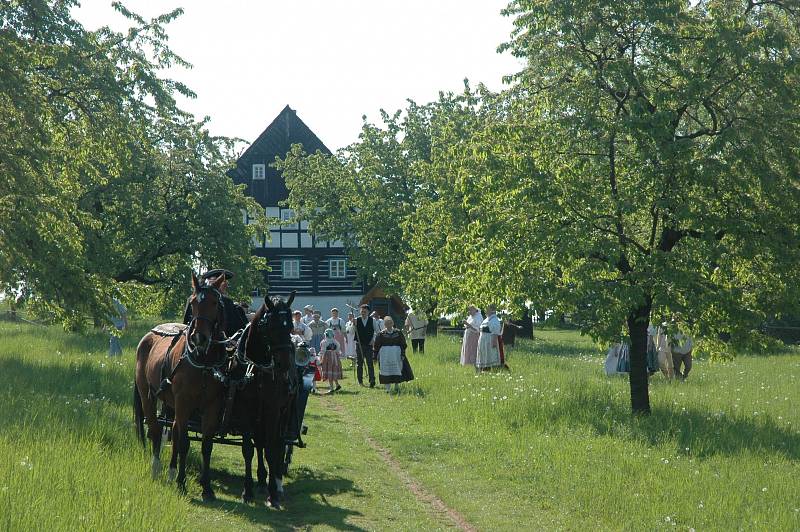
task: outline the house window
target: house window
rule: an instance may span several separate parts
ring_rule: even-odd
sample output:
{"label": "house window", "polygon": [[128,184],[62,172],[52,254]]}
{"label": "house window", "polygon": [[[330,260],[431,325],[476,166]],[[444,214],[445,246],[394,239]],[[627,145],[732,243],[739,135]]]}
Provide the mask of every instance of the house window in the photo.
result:
{"label": "house window", "polygon": [[282,235],[282,242],[281,247],[286,248],[298,248],[298,232],[283,232]]}
{"label": "house window", "polygon": [[284,279],[298,279],[300,276],[300,259],[284,259],[282,262],[282,273]]}
{"label": "house window", "polygon": [[293,210],[291,209],[282,209],[281,212],[281,220],[285,222],[289,221],[293,218],[294,214]]}
{"label": "house window", "polygon": [[329,262],[329,277],[335,279],[341,279],[346,277],[346,259],[331,259]]}
{"label": "house window", "polygon": [[252,180],[265,180],[265,164],[252,164]]}

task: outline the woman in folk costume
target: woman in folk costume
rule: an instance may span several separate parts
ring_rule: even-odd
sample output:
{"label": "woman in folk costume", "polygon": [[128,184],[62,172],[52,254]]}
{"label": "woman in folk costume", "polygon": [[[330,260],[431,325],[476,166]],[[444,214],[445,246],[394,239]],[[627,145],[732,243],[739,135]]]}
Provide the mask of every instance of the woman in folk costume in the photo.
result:
{"label": "woman in folk costume", "polygon": [[487,317],[481,322],[476,361],[476,371],[485,370],[494,367],[498,367],[502,365],[499,349],[499,337],[502,332],[502,324],[496,314],[496,309],[494,305],[487,306]]}
{"label": "woman in folk costume", "polygon": [[325,321],[326,327],[334,331],[334,338],[340,347],[340,356],[343,356],[343,352],[345,349],[346,344],[344,335],[345,321],[339,317],[339,312],[337,308],[331,308],[331,317]]}
{"label": "woman in folk costume", "polygon": [[345,357],[354,360],[356,357],[356,342],[355,338],[356,332],[356,326],[354,313],[350,312],[348,315],[348,319],[345,326],[346,337],[345,350]]}
{"label": "woman in folk costume", "polygon": [[329,328],[324,331],[324,337],[320,345],[320,352],[322,355],[321,370],[323,379],[329,381],[329,393],[333,393],[342,388],[337,381],[342,378],[342,369],[339,357],[341,353],[341,345],[336,341],[334,331]]}
{"label": "woman in folk costume", "polygon": [[312,321],[313,321],[313,316],[314,310],[312,305],[305,305],[303,309],[304,315],[303,313],[302,319],[303,323],[307,325]]}
{"label": "woman in folk costume", "polygon": [[293,311],[293,324],[292,334],[298,336],[303,339],[306,343],[310,342],[312,338],[312,331],[307,325],[303,323],[300,310]]}
{"label": "woman in folk costume", "polygon": [[391,391],[391,384],[395,383],[395,391],[399,394],[399,383],[412,380],[414,376],[406,356],[406,341],[402,332],[394,327],[394,322],[391,316],[385,316],[384,321],[384,329],[377,335],[374,345],[374,352],[379,362],[379,382],[385,385],[387,394]]}
{"label": "woman in folk costume", "polygon": [[319,353],[320,344],[324,337],[324,333],[327,328],[326,323],[321,320],[321,313],[315,310],[313,314],[313,320],[308,325],[312,332],[311,346],[315,348]]}
{"label": "woman in folk costume", "polygon": [[480,330],[480,326],[483,319],[480,311],[474,306],[470,305],[468,309],[469,316],[466,320],[462,322],[465,330],[462,345],[460,362],[462,366],[470,365],[474,366],[476,362]]}

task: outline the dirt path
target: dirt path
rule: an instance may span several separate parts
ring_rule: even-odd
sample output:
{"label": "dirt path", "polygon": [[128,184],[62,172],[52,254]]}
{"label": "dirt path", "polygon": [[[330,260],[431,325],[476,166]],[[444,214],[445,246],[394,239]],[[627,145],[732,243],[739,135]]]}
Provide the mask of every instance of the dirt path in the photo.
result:
{"label": "dirt path", "polygon": [[430,507],[434,515],[450,521],[453,526],[461,530],[471,532],[477,532],[476,528],[467,521],[463,515],[446,505],[443,501],[420,484],[409,472],[405,470],[397,459],[385,448],[381,446],[350,416],[342,405],[329,401],[323,403],[346,419],[349,426],[356,428],[370,446],[381,458],[387,466],[403,483],[419,502]]}

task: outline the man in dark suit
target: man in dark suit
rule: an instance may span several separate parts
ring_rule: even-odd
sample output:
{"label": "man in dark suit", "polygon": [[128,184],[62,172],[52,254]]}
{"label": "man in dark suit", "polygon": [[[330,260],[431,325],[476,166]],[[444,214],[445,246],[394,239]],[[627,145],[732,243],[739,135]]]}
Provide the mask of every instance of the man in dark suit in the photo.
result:
{"label": "man in dark suit", "polygon": [[372,345],[373,346],[375,337],[378,331],[377,326],[373,318],[369,316],[369,305],[363,304],[360,308],[360,316],[356,321],[357,372],[357,379],[359,384],[363,385],[363,365],[366,360],[368,370],[369,386],[374,387],[375,381]]}
{"label": "man in dark suit", "polygon": [[[218,277],[224,275],[225,279],[220,286],[219,290],[222,297],[221,301],[224,309],[225,331],[226,336],[230,338],[246,326],[248,320],[242,307],[236,304],[231,298],[227,296],[228,282],[235,275],[231,272],[223,269],[211,269],[201,276],[201,281],[206,284],[210,284],[217,280]],[[191,305],[187,304],[183,320],[184,325],[190,323],[192,316],[192,312]]]}

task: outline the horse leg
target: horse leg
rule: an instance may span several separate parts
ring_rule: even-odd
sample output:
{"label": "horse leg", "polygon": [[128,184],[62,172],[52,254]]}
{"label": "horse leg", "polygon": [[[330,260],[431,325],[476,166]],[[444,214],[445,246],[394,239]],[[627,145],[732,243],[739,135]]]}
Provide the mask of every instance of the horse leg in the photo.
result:
{"label": "horse leg", "polygon": [[255,445],[256,447],[256,453],[258,465],[257,468],[257,486],[259,493],[265,493],[267,490],[268,471],[265,465],[265,447],[263,441],[256,441]]}
{"label": "horse leg", "polygon": [[161,474],[161,466],[160,455],[162,439],[162,431],[160,426],[157,422],[149,425],[149,436],[152,442],[152,455],[151,470],[152,478],[155,479]]}
{"label": "horse leg", "polygon": [[170,465],[170,477],[176,461],[178,467],[176,481],[178,489],[182,494],[186,494],[186,460],[189,448],[188,432],[186,423],[180,420],[176,409],[176,418],[173,424],[172,435],[173,450],[172,451],[172,457]]}
{"label": "horse leg", "polygon": [[202,472],[201,476],[202,496],[203,502],[213,502],[216,498],[210,483],[210,462],[213,445],[213,433],[210,434],[204,433],[202,443]]}
{"label": "horse leg", "polygon": [[268,494],[268,501],[273,508],[280,509],[280,500],[283,493],[282,480],[283,461],[285,445],[282,437],[279,432],[279,423],[273,422],[267,433],[265,451],[269,469]]}
{"label": "horse leg", "polygon": [[205,409],[203,413],[201,422],[202,428],[202,463],[201,484],[203,489],[202,494],[203,502],[211,502],[216,500],[210,481],[210,463],[213,446],[213,439],[217,432],[219,416],[219,412],[222,406],[221,399],[211,404],[210,408]]}
{"label": "horse leg", "polygon": [[157,421],[156,412],[155,401],[146,394],[141,394],[141,390],[137,387],[137,391],[141,405],[141,413],[147,425],[147,437],[151,442],[152,446],[151,475],[154,480],[160,475],[161,469],[160,453],[161,449],[162,432],[161,427]]}
{"label": "horse leg", "polygon": [[168,473],[168,481],[171,482],[175,481],[177,474],[177,470],[178,456],[180,451],[179,448],[182,442],[179,435],[175,431],[175,425],[173,422],[173,425],[170,437],[172,442],[172,450]]}
{"label": "horse leg", "polygon": [[245,473],[244,486],[242,494],[242,501],[246,503],[252,502],[253,498],[252,460],[254,452],[254,448],[252,438],[252,434],[248,433],[244,433],[242,436],[242,453],[245,465]]}
{"label": "horse leg", "polygon": [[140,440],[145,444],[144,424],[147,424],[147,438],[152,442],[151,476],[154,480],[160,475],[161,467],[160,456],[162,432],[157,419],[155,398],[151,396],[147,376],[147,364],[152,348],[152,339],[151,335],[146,335],[140,342],[137,348],[134,387],[134,410],[137,432]]}

